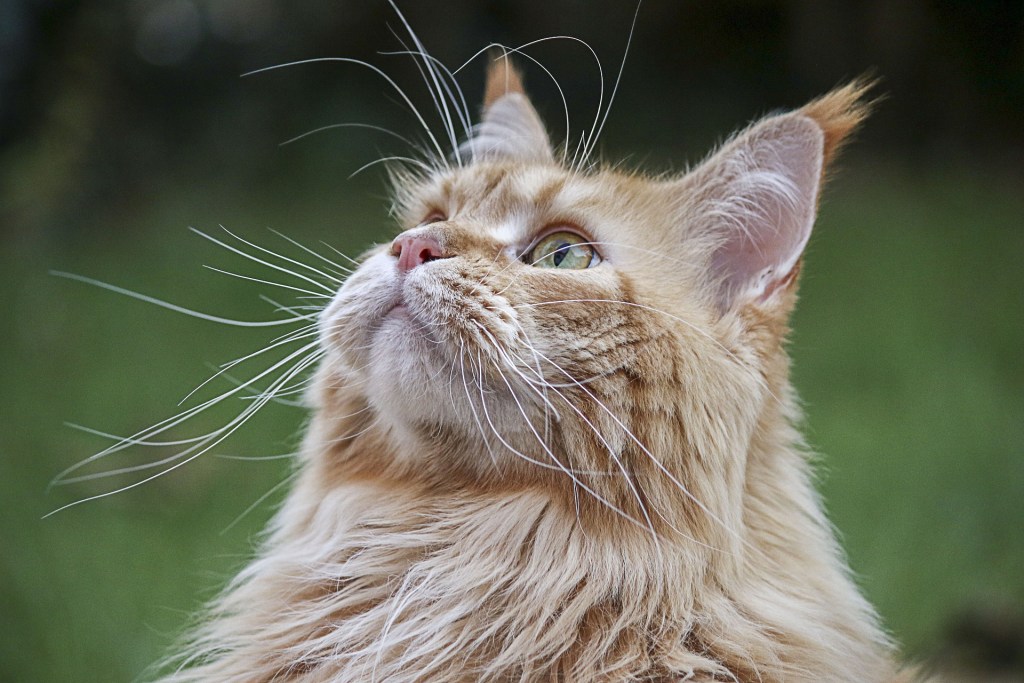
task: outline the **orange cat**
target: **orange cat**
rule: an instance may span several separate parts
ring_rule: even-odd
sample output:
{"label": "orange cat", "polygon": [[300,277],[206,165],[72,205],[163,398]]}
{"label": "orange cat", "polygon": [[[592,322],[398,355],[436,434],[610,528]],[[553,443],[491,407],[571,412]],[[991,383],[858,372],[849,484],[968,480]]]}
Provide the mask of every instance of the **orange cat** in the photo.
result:
{"label": "orange cat", "polygon": [[794,112],[766,118],[736,136],[684,176],[654,178],[586,165],[553,147],[514,70],[499,59],[489,72],[483,120],[452,158],[396,180],[401,234],[368,253],[319,317],[322,362],[310,395],[315,411],[303,448],[299,476],[257,557],[216,602],[171,681],[889,681],[898,678],[892,647],[851,578],[815,491],[784,347],[804,247],[810,235],[823,178],[840,145],[866,114],[859,84],[839,89]]}

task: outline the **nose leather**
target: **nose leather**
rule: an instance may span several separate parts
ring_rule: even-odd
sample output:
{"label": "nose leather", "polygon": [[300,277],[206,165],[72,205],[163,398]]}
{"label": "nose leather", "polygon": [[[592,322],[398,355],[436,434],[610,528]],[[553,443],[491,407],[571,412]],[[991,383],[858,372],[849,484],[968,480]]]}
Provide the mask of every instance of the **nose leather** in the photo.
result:
{"label": "nose leather", "polygon": [[402,234],[398,236],[392,243],[391,253],[398,257],[398,271],[405,273],[420,265],[433,260],[448,257],[445,253],[437,239],[425,234],[413,235]]}

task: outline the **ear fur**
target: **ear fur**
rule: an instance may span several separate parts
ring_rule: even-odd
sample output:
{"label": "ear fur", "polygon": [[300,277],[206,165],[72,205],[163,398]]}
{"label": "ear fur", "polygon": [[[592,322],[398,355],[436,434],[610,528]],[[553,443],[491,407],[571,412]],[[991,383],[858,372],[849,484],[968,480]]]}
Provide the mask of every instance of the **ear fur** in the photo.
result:
{"label": "ear fur", "polygon": [[541,119],[525,94],[521,76],[507,55],[503,54],[492,61],[488,69],[485,90],[483,120],[476,126],[473,136],[461,148],[476,160],[499,159],[543,163],[552,162],[554,158],[550,142]]}
{"label": "ear fur", "polygon": [[811,233],[825,171],[844,141],[869,112],[862,99],[869,85],[856,82],[833,91],[794,112],[765,118],[737,136],[683,180],[689,197],[690,220],[696,219],[701,236],[710,238],[712,247],[708,262],[709,278],[719,310],[724,313],[752,303],[764,306],[794,287],[801,255]]}

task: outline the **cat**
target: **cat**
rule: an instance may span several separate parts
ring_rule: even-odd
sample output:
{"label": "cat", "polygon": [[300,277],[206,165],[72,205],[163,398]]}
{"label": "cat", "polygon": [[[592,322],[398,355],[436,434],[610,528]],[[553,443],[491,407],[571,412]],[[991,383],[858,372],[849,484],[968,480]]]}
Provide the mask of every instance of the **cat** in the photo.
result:
{"label": "cat", "polygon": [[841,146],[869,112],[863,82],[841,87],[795,111],[769,116],[737,134],[686,174],[655,177],[598,165],[553,146],[508,57],[494,60],[487,73],[482,120],[452,155],[394,177],[399,236],[368,251],[318,318],[322,358],[308,397],[313,409],[294,486],[274,519],[261,549],[214,603],[167,681],[909,681],[873,609],[857,590],[816,493],[784,347],[803,254],[814,222],[823,179]]}

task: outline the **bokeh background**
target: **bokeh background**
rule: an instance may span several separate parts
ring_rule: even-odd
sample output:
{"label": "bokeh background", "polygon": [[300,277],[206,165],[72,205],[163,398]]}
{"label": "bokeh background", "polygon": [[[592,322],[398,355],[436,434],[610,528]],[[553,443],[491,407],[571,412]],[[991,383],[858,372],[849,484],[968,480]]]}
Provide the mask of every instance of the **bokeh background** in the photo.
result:
{"label": "bokeh background", "polygon": [[[223,456],[275,456],[293,451],[305,415],[299,408],[273,404],[210,455],[137,488],[42,517],[62,505],[139,480],[139,473],[47,488],[54,475],[110,443],[64,423],[129,435],[178,411],[177,403],[217,365],[261,347],[272,332],[218,326],[49,274],[52,269],[88,276],[213,314],[255,319],[276,315],[261,295],[283,292],[203,269],[208,264],[254,277],[281,277],[188,231],[190,225],[226,240],[219,227],[296,259],[304,253],[267,228],[331,255],[321,241],[352,255],[392,232],[382,166],[348,177],[369,161],[406,151],[394,138],[365,129],[335,128],[282,146],[297,135],[343,121],[369,123],[422,139],[414,119],[380,77],[353,64],[318,63],[241,78],[249,70],[307,58],[363,58],[390,73],[435,125],[430,99],[411,58],[389,54],[409,38],[385,1],[185,0],[93,1],[1,0],[0,5],[0,379],[0,681],[134,681],[169,648],[197,608],[243,564],[290,468],[289,458],[242,460]],[[879,77],[882,100],[828,190],[808,253],[792,345],[796,383],[806,403],[808,440],[822,455],[821,491],[861,584],[909,655],[990,680],[1024,677],[1024,380],[1024,164],[1024,2],[749,0],[715,2],[648,0],[640,9],[622,81],[600,145],[603,157],[658,172],[696,162],[730,131],[771,110],[794,107],[846,80],[867,73]],[[432,54],[454,68],[492,41],[514,46],[547,36],[570,35],[587,41],[601,58],[609,92],[629,35],[635,4],[581,0],[405,2],[399,5]],[[579,44],[558,39],[529,48],[564,87],[575,136],[592,124],[600,82],[593,60]],[[565,134],[560,96],[544,72],[526,62],[527,82],[556,139]],[[139,446],[88,472],[154,461],[168,452]],[[457,76],[475,111],[484,66],[478,58]],[[167,432],[183,439],[217,426],[230,412]]]}

